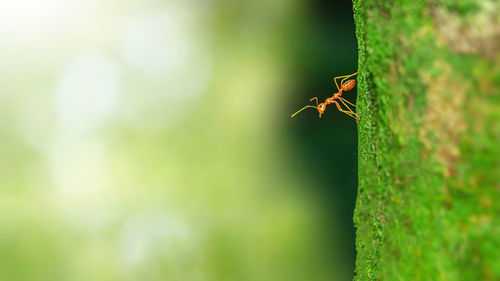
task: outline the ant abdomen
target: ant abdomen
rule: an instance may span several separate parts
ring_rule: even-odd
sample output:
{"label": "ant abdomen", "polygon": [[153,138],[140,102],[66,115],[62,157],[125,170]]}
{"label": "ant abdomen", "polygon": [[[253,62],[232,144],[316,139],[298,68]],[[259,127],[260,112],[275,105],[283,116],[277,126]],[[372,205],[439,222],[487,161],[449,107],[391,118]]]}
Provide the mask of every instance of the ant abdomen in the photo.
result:
{"label": "ant abdomen", "polygon": [[344,91],[348,91],[354,88],[354,87],[356,83],[357,82],[353,79],[352,79],[350,80],[349,80],[342,84],[342,90]]}

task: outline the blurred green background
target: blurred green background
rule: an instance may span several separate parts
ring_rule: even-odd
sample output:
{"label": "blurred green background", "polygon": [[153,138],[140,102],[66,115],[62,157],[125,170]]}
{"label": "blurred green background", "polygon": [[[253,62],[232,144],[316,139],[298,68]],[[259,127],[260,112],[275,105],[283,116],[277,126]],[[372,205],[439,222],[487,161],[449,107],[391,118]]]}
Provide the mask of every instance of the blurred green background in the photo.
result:
{"label": "blurred green background", "polygon": [[[355,120],[330,107],[321,120],[313,110],[305,111],[292,120],[289,116],[316,96],[321,100],[334,94],[333,76],[354,73],[358,66],[351,2],[291,0],[265,1],[191,0],[177,1],[19,0],[0,2],[0,184],[0,280],[350,280],[354,274],[354,233],[352,219],[356,189],[357,138]],[[348,100],[355,101],[354,93],[349,93]]]}

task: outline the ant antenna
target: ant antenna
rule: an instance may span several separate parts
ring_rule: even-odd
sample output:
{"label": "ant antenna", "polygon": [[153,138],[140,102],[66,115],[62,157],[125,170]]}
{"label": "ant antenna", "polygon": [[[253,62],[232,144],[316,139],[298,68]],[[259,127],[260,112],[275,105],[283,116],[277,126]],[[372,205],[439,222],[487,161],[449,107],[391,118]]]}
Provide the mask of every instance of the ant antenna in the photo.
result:
{"label": "ant antenna", "polygon": [[300,112],[305,109],[309,107],[316,109],[318,108],[315,107],[310,105],[306,105],[306,106],[299,110],[297,112],[290,116],[292,117],[292,118]]}
{"label": "ant antenna", "polygon": [[316,100],[316,107],[320,106],[319,105],[318,102],[318,98],[316,97],[312,98],[311,97],[310,101]]}

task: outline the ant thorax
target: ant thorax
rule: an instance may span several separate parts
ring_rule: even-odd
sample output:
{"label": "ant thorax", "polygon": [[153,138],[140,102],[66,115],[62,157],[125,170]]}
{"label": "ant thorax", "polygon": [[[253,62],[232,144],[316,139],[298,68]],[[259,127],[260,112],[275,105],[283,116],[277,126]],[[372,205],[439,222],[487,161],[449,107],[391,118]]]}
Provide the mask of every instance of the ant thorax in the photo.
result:
{"label": "ant thorax", "polygon": [[325,100],[325,104],[331,104],[335,101],[333,100],[337,98],[336,97],[335,94],[333,97],[328,98]]}

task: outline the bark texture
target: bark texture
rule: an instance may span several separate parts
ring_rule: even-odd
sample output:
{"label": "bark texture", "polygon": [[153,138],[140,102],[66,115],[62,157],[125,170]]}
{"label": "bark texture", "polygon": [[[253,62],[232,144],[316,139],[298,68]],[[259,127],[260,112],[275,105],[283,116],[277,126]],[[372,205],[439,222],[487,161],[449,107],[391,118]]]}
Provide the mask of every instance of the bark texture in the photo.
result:
{"label": "bark texture", "polygon": [[361,119],[359,126],[359,187],[354,220],[357,230],[356,246],[357,254],[355,280],[500,280],[500,163],[500,60],[499,51],[500,13],[498,1],[446,0],[392,0],[354,0],[354,13],[359,52],[358,100],[357,109]]}

